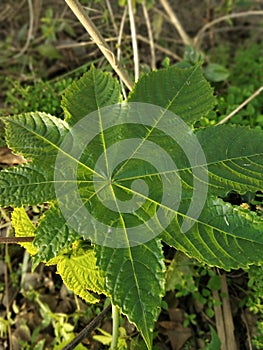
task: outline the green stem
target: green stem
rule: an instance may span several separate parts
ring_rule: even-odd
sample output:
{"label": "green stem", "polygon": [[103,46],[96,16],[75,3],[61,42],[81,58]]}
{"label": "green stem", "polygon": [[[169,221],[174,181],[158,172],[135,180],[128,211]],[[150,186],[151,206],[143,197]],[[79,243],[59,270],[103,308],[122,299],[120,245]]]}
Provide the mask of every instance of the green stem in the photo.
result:
{"label": "green stem", "polygon": [[117,306],[113,305],[112,306],[112,316],[113,324],[112,335],[112,339],[111,350],[117,350],[118,337],[119,333],[119,310]]}

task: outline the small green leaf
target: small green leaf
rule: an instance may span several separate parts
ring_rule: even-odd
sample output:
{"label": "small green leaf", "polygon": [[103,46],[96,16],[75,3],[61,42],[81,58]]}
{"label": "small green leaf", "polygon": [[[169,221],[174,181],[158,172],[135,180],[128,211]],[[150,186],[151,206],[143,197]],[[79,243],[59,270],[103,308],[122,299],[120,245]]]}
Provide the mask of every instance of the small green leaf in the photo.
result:
{"label": "small green leaf", "polygon": [[43,45],[39,45],[37,48],[39,52],[42,56],[47,58],[51,60],[54,59],[61,59],[62,57],[60,53],[56,48],[56,47],[50,44],[41,44]]}
{"label": "small green leaf", "polygon": [[224,81],[228,78],[230,73],[229,72],[225,67],[219,64],[211,63],[207,65],[204,70],[204,74],[207,79],[208,80],[214,82],[219,82]]}
{"label": "small green leaf", "polygon": [[[112,341],[112,335],[102,329],[98,329],[98,331],[103,335],[97,335],[93,336],[93,339],[99,342],[104,345],[110,345]],[[126,340],[127,336],[125,328],[121,327],[119,327],[119,334],[117,346],[117,350],[126,350],[127,348],[127,344]]]}
{"label": "small green leaf", "polygon": [[197,290],[193,277],[194,273],[193,268],[193,263],[191,259],[187,256],[179,251],[177,251],[166,272],[166,292],[176,289],[180,290],[176,294],[177,297],[181,296],[185,296]]}
{"label": "small green leaf", "polygon": [[191,64],[192,65],[198,64],[203,64],[204,60],[204,58],[202,54],[197,50],[193,47],[187,45],[185,48],[184,53],[183,61],[182,62],[178,62],[180,63],[178,64],[186,62]]}
{"label": "small green leaf", "polygon": [[215,276],[211,276],[207,284],[207,286],[210,290],[215,291],[215,290],[219,290],[221,289],[222,283],[221,279],[219,275],[213,275]]}
{"label": "small green leaf", "polygon": [[203,350],[220,350],[221,348],[221,342],[217,334],[217,333],[213,327],[209,325],[210,330],[212,338],[211,341]]}

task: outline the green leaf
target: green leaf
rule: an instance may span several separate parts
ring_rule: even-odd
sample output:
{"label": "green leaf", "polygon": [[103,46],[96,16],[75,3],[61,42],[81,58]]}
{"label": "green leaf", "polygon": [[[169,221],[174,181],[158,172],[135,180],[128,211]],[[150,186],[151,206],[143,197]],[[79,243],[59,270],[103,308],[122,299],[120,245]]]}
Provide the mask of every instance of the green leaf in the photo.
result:
{"label": "green leaf", "polygon": [[[36,228],[31,221],[28,216],[24,208],[22,207],[20,208],[15,208],[13,212],[12,213],[12,225],[15,230],[15,236],[18,237],[35,237],[35,234]],[[20,245],[26,249],[29,254],[34,255],[38,252],[37,251],[36,247],[34,247],[32,243],[20,243]]]}
{"label": "green leaf", "polygon": [[205,154],[209,176],[209,191],[211,194],[224,196],[232,190],[242,194],[249,191],[253,192],[258,191],[263,189],[263,175],[263,131],[240,126],[221,125],[221,126],[211,127],[197,132],[197,137]]}
{"label": "green leaf", "polygon": [[27,159],[32,159],[37,158],[38,161],[45,159],[46,162],[51,161],[57,153],[58,147],[62,141],[64,136],[68,133],[69,128],[65,122],[58,118],[51,116],[50,114],[38,112],[34,112],[30,113],[25,113],[20,115],[5,117],[2,119],[5,124],[6,140],[9,147],[16,153],[21,154]]}
{"label": "green leaf", "polygon": [[5,139],[4,136],[5,134],[4,129],[4,125],[2,121],[0,119],[0,147],[5,147],[6,145]]}
{"label": "green leaf", "polygon": [[43,202],[52,200],[55,196],[54,185],[54,170],[51,163],[49,167],[45,164],[33,163],[27,163],[25,165],[4,170],[0,172],[0,205],[3,207],[9,206],[20,207],[23,205],[36,205]]}
{"label": "green leaf", "polygon": [[25,204],[36,204],[55,199],[54,182],[54,165],[59,146],[62,141],[64,136],[68,133],[68,127],[66,123],[61,120],[46,113],[35,112],[33,113],[27,113],[20,115],[7,117],[3,118],[5,123],[6,139],[8,146],[16,153],[21,154],[30,161],[22,166],[11,168],[0,173],[0,188],[1,192],[0,205],[5,206],[11,205],[19,207]]}
{"label": "green leaf", "polygon": [[51,60],[57,59],[61,59],[62,58],[61,54],[56,48],[56,47],[50,44],[42,44],[37,47],[37,49],[41,56],[45,57]]}
{"label": "green leaf", "polygon": [[105,287],[112,299],[112,303],[120,307],[122,312],[128,316],[130,322],[135,323],[138,329],[140,330],[148,348],[151,349],[154,322],[156,321],[160,311],[161,299],[164,293],[164,280],[165,268],[163,260],[162,246],[159,240],[154,240],[135,247],[124,249],[117,249],[100,246],[95,247],[98,263],[101,269],[105,271]]}
{"label": "green leaf", "polygon": [[[67,337],[68,336],[67,340],[63,341],[59,344],[54,346],[53,350],[62,350],[71,342],[75,339],[75,335],[72,331],[72,335],[69,336],[67,333]],[[81,344],[79,344],[73,349],[76,350],[86,350],[86,347],[80,343]],[[38,350],[36,347],[35,350]]]}
{"label": "green leaf", "polygon": [[122,101],[120,86],[117,80],[111,77],[110,73],[104,73],[92,67],[88,72],[84,74],[82,78],[72,84],[66,91],[62,98],[62,106],[65,113],[66,119],[69,124],[72,125],[90,113],[100,108],[118,103]]}
{"label": "green leaf", "polygon": [[166,243],[184,252],[188,255],[211,266],[217,266],[226,270],[233,268],[244,268],[253,263],[259,263],[263,261],[262,251],[263,247],[263,223],[262,219],[252,212],[246,211],[241,208],[232,206],[231,204],[223,202],[223,200],[217,198],[209,197],[203,210],[199,218],[196,219],[194,224],[189,231],[182,234],[178,225],[180,218],[180,214],[163,234],[163,238]]}
{"label": "green leaf", "polygon": [[93,249],[89,249],[84,253],[78,256],[78,252],[73,255],[68,256],[64,254],[59,261],[57,265],[57,270],[66,286],[76,294],[82,298],[88,303],[95,303],[99,302],[99,298],[89,292],[90,291],[94,292],[92,293],[102,294],[102,293],[106,294],[104,287],[104,281],[103,276],[96,264],[96,259],[95,254]]}
{"label": "green leaf", "polygon": [[80,237],[77,232],[72,229],[67,223],[61,213],[60,209],[57,205],[57,203],[52,203],[48,211],[44,213],[40,219],[39,224],[36,231],[36,237],[34,241],[34,245],[38,248],[38,253],[34,260],[35,267],[39,262],[43,261],[47,261],[59,254],[63,250],[69,247],[74,241]]}
{"label": "green leaf", "polygon": [[212,337],[211,342],[202,350],[220,350],[221,348],[221,342],[219,338],[217,333],[213,327],[209,325],[210,330]]}
{"label": "green leaf", "polygon": [[[111,345],[112,339],[113,338],[111,334],[107,332],[102,329],[98,329],[98,331],[103,335],[95,335],[94,334],[93,339],[99,342],[104,345]],[[126,350],[127,348],[127,341],[126,343],[127,336],[125,328],[121,327],[119,327],[119,333],[117,346],[117,350]]]}
{"label": "green leaf", "polygon": [[222,281],[220,276],[218,275],[214,275],[210,277],[208,282],[207,285],[208,288],[213,291],[218,290],[220,290],[222,286]]}
{"label": "green leaf", "polygon": [[166,272],[166,284],[165,288],[166,292],[169,291],[173,291],[177,288],[176,296],[185,296],[197,290],[194,279],[193,259],[191,259],[186,255],[179,251],[177,251],[173,259],[169,265]]}
{"label": "green leaf", "polygon": [[211,63],[205,67],[204,74],[206,78],[210,81],[215,82],[220,82],[226,80],[229,76],[230,72],[223,66],[219,64]]}
{"label": "green leaf", "polygon": [[[10,147],[32,161],[24,165],[0,173],[0,193],[1,205],[11,205],[34,204],[38,202],[51,201],[50,209],[43,216],[36,231],[35,245],[39,249],[34,261],[48,261],[56,256],[69,253],[69,247],[81,236],[91,240],[95,246],[98,267],[104,273],[105,285],[102,289],[139,329],[149,349],[151,348],[153,325],[158,316],[162,296],[164,292],[164,263],[159,233],[166,243],[207,264],[227,269],[242,267],[262,261],[262,221],[255,214],[230,205],[211,195],[221,196],[233,189],[239,192],[262,190],[262,132],[225,126],[208,129],[195,133],[169,111],[174,112],[190,124],[208,112],[214,102],[211,89],[203,77],[201,67],[181,68],[173,67],[142,77],[129,97],[130,104],[112,105],[105,117],[102,107],[120,101],[119,83],[108,75],[92,69],[67,94],[63,104],[71,129],[65,122],[43,113],[29,113],[24,115],[6,118],[6,139]],[[69,262],[65,256],[61,270],[66,273]],[[80,119],[95,110],[99,110],[87,118]],[[162,106],[154,110],[149,103]],[[135,238],[129,236],[129,228],[135,234]],[[77,281],[70,276],[74,289]],[[83,133],[78,134],[77,125]],[[63,155],[61,163],[59,156]]]}
{"label": "green leaf", "polygon": [[135,86],[134,90],[130,94],[128,100],[130,102],[142,102],[149,103],[163,107],[171,111],[182,118],[187,124],[192,124],[201,117],[207,114],[211,109],[215,103],[215,99],[212,95],[213,90],[203,76],[201,67],[197,65],[193,67],[184,69],[174,66],[147,74],[142,77]]}

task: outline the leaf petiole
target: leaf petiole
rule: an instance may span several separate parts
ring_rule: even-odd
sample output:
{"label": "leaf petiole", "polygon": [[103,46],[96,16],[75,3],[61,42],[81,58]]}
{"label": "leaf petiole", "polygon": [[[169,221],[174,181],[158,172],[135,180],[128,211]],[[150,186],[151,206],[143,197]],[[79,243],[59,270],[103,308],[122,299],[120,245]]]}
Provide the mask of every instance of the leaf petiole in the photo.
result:
{"label": "leaf petiole", "polygon": [[112,339],[111,350],[117,350],[118,339],[119,331],[119,317],[120,317],[119,313],[119,309],[117,306],[113,305],[112,306],[112,316],[113,324],[112,335]]}

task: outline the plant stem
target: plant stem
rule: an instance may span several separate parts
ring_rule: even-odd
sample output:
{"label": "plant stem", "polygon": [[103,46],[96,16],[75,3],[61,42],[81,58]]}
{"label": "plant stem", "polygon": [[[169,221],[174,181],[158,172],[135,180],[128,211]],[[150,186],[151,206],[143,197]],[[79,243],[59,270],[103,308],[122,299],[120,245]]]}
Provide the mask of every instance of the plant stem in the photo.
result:
{"label": "plant stem", "polygon": [[119,310],[117,306],[113,305],[112,306],[112,316],[113,324],[112,335],[112,339],[111,350],[117,350],[118,339],[119,331]]}
{"label": "plant stem", "polygon": [[[11,267],[9,252],[8,247],[6,244],[5,251],[5,263],[4,274],[5,288],[6,306],[6,310],[7,320],[10,321],[10,316],[9,289],[9,271],[12,272]],[[9,348],[11,350],[13,349],[12,340],[12,336],[11,325],[9,321],[8,324],[8,328]],[[9,270],[8,272],[8,268],[9,266]]]}
{"label": "plant stem", "polygon": [[25,281],[26,274],[28,266],[29,260],[29,253],[25,250],[22,264],[21,271],[21,279],[20,283],[21,287],[21,290],[24,291]]}
{"label": "plant stem", "polygon": [[117,74],[124,83],[131,91],[133,87],[133,83],[126,71],[121,67],[119,62],[102,36],[83,8],[80,4],[78,0],[65,0],[65,1],[71,9],[72,11],[89,34],[101,51]]}

